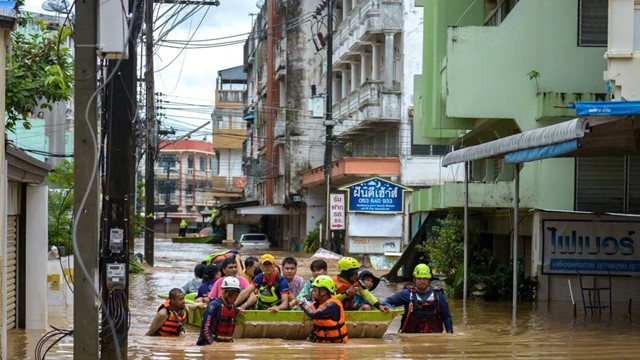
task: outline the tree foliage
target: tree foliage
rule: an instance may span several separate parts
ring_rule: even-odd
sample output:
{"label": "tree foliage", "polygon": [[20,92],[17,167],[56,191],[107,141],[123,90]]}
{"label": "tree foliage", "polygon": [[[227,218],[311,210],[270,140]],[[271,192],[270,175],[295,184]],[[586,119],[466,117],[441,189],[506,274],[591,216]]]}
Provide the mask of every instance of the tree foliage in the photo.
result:
{"label": "tree foliage", "polygon": [[72,241],[73,211],[73,162],[69,160],[65,160],[57,165],[53,172],[46,178],[53,186],[49,189],[48,212],[49,221],[48,226],[49,245],[64,246],[66,254],[73,254]]}
{"label": "tree foliage", "polygon": [[[20,121],[27,130],[30,126],[27,114],[37,108],[50,109],[55,102],[71,100],[72,92],[72,58],[70,49],[62,46],[71,34],[71,29],[67,25],[54,32],[48,31],[43,20],[37,20],[35,31],[28,33],[17,31],[11,32],[11,50],[7,55],[6,86],[6,94],[7,130],[12,131]],[[33,21],[28,18],[20,18],[20,24],[24,26],[29,21]]]}

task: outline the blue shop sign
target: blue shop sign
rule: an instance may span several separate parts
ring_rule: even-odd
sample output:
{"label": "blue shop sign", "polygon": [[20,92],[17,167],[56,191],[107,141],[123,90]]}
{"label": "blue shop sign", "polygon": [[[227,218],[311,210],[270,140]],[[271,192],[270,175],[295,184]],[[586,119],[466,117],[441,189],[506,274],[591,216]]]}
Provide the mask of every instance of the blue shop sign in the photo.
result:
{"label": "blue shop sign", "polygon": [[348,212],[355,212],[390,213],[402,213],[404,209],[404,191],[413,191],[409,188],[380,178],[375,177],[339,188],[339,190],[348,191]]}

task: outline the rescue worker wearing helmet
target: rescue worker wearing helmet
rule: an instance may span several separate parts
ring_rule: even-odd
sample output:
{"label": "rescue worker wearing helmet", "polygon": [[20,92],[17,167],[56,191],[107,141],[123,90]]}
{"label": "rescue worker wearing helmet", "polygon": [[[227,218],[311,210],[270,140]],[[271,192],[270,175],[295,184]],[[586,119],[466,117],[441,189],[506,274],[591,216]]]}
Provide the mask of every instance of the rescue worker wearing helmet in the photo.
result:
{"label": "rescue worker wearing helmet", "polygon": [[398,306],[403,305],[405,310],[402,318],[400,332],[407,333],[442,333],[444,329],[448,333],[453,333],[453,324],[451,315],[448,304],[441,288],[431,286],[432,273],[428,265],[424,264],[419,264],[414,268],[413,275],[414,286],[410,286],[405,288],[401,291],[383,300],[383,303],[393,306]]}
{"label": "rescue worker wearing helmet", "polygon": [[222,279],[221,287],[222,291],[222,296],[211,300],[208,304],[204,313],[199,338],[196,345],[207,345],[216,342],[232,342],[232,337],[235,329],[236,317],[239,311],[234,304],[241,290],[241,286],[239,280],[233,276],[228,276]]}
{"label": "rescue worker wearing helmet", "polygon": [[345,343],[348,341],[347,330],[343,305],[339,300],[334,297],[336,287],[334,282],[328,275],[321,275],[316,277],[312,284],[312,288],[313,304],[305,299],[299,300],[298,304],[307,315],[313,320],[314,328],[313,333],[308,340],[321,343]]}
{"label": "rescue worker wearing helmet", "polygon": [[354,306],[353,298],[358,293],[367,303],[372,304],[376,308],[384,312],[389,312],[389,307],[381,304],[373,294],[367,289],[360,285],[358,272],[360,268],[358,260],[352,257],[343,257],[338,262],[338,267],[339,275],[331,277],[336,286],[336,298],[342,302],[345,310],[358,310]]}

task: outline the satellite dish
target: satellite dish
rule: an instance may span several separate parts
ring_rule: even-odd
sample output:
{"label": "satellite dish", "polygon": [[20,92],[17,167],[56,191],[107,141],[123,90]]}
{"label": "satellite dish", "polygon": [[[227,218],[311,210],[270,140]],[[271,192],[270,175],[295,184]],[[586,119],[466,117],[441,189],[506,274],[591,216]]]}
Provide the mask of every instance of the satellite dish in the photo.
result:
{"label": "satellite dish", "polygon": [[69,4],[67,0],[47,0],[41,5],[44,10],[63,14],[68,12],[69,10]]}
{"label": "satellite dish", "polygon": [[262,9],[262,8],[264,5],[264,0],[260,0],[256,2],[256,6],[258,9]]}

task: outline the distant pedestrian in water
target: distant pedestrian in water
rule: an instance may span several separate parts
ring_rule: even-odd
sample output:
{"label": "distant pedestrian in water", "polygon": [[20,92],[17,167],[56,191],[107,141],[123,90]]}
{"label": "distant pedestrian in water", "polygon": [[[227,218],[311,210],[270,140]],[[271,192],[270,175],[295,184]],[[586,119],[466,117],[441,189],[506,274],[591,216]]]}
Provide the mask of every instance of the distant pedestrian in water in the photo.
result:
{"label": "distant pedestrian in water", "polygon": [[179,224],[179,237],[186,237],[186,235],[188,224],[185,220],[186,219],[181,219],[180,223]]}
{"label": "distant pedestrian in water", "polygon": [[400,332],[407,333],[442,333],[444,329],[448,333],[453,333],[453,323],[448,304],[441,288],[431,286],[432,273],[428,265],[424,264],[419,264],[414,268],[413,277],[414,286],[410,286],[405,288],[401,291],[383,300],[383,303],[394,306],[404,305],[405,311],[402,317]]}

